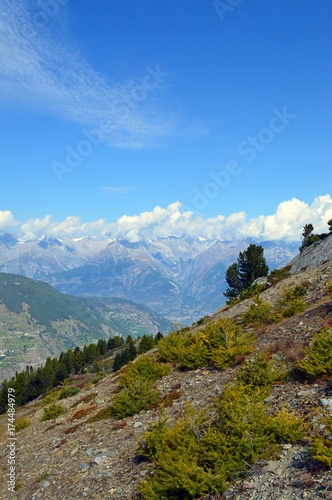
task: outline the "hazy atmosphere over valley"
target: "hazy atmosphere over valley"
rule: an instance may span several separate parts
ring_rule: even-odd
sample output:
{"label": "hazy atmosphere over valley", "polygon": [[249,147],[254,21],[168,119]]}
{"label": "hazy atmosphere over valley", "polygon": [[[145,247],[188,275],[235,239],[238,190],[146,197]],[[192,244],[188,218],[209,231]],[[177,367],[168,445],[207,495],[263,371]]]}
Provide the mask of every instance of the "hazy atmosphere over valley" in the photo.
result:
{"label": "hazy atmosphere over valley", "polygon": [[[276,485],[276,496],[262,483],[263,495],[251,484],[222,497],[237,476],[246,478],[238,466],[215,475],[220,459],[189,459],[190,471],[167,489],[175,476],[161,449],[153,455],[146,440],[140,449],[150,467],[135,462],[134,439],[165,406],[171,424],[182,418],[194,421],[187,402],[204,409],[215,397],[211,384],[223,390],[236,380],[236,367],[259,358],[265,367],[274,359],[280,372],[294,375],[315,334],[331,336],[332,180],[331,157],[332,104],[331,97],[332,5],[330,0],[262,0],[120,0],[0,0],[0,438],[8,405],[32,405],[22,419],[57,403],[63,383],[73,393],[98,389],[77,402],[78,419],[97,409],[100,413],[61,436],[68,404],[53,419],[57,453],[42,455],[49,465],[35,480],[22,454],[23,481],[18,475],[18,460],[9,474],[6,499],[19,490],[22,499],[116,498],[120,500],[221,499],[277,500],[283,495]],[[98,451],[91,437],[82,429],[69,473],[59,486],[54,478],[55,465],[70,462],[61,455],[62,446],[81,425],[93,425],[107,417],[117,434],[123,462],[109,463],[120,450],[106,447],[102,437]],[[327,385],[314,389],[315,397],[329,397],[331,369],[326,368]],[[285,437],[272,443],[277,447],[297,443],[307,449],[305,441]],[[301,385],[314,382],[317,372],[307,373],[289,384]],[[41,442],[45,440],[38,412],[33,429]],[[264,455],[254,455],[242,455],[246,468]],[[278,393],[273,396],[279,402],[270,415],[279,415],[284,397]],[[279,460],[277,448],[270,449],[266,460]],[[303,498],[291,488],[283,500]],[[209,434],[210,430],[194,431],[195,439]],[[197,403],[189,387],[197,383]],[[87,463],[77,457],[83,452],[91,457]],[[294,403],[297,419],[305,415]],[[125,411],[116,407],[123,396]],[[312,400],[313,407],[330,405]],[[303,471],[314,475],[314,464]],[[316,488],[307,499],[318,499]],[[196,383],[187,373],[195,369]],[[332,491],[332,483],[327,479],[326,491]],[[152,376],[150,361],[159,374]],[[134,393],[138,403],[130,410]],[[207,452],[197,448],[197,458]],[[317,426],[323,423],[304,417]],[[317,437],[313,426],[308,435]]]}

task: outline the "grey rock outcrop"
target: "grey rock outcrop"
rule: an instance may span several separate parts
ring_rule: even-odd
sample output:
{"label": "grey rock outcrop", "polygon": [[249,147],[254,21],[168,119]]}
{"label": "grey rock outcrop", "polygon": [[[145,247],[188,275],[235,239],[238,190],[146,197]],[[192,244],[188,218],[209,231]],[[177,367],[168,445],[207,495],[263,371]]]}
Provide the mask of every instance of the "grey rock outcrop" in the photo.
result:
{"label": "grey rock outcrop", "polygon": [[310,270],[315,268],[329,261],[332,257],[332,233],[324,239],[316,242],[307,248],[300,254],[293,259],[290,264],[292,264],[290,271],[291,274],[298,272],[302,270]]}

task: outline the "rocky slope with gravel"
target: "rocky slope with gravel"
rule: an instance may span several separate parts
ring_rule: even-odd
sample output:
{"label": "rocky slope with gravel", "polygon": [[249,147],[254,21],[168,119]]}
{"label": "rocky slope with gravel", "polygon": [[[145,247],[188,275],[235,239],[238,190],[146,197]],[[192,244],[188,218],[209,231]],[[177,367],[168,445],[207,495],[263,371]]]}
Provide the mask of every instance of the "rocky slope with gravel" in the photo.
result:
{"label": "rocky slope with gravel", "polygon": [[[6,485],[8,470],[6,451],[8,436],[6,415],[0,417],[1,432],[1,500],[13,498],[63,500],[80,498],[129,500],[141,498],[137,492],[137,485],[154,470],[152,464],[137,453],[137,441],[150,424],[158,421],[159,410],[144,410],[137,415],[120,420],[109,418],[94,423],[88,420],[99,411],[108,408],[118,390],[119,373],[111,373],[95,385],[91,383],[92,375],[81,375],[72,377],[71,384],[81,387],[80,393],[61,402],[67,411],[55,421],[42,421],[42,399],[36,400],[17,410],[17,418],[27,415],[31,424],[17,434],[16,451],[17,492],[13,493],[7,491]],[[308,422],[310,426],[307,436],[299,444],[284,443],[278,456],[271,456],[254,464],[245,475],[234,478],[234,484],[222,495],[211,495],[203,498],[207,500],[227,498],[233,500],[245,499],[262,500],[332,499],[332,475],[331,468],[313,459],[310,453],[310,437],[318,433],[325,433],[323,419],[332,416],[332,376],[325,376],[317,379],[290,377],[281,383],[273,385],[265,402],[267,411],[273,414],[283,408]],[[332,258],[317,267],[297,272],[272,285],[260,295],[271,304],[276,304],[285,289],[296,286],[304,286],[308,289],[303,299],[306,304],[306,310],[275,324],[248,328],[256,335],[256,352],[267,349],[272,356],[290,369],[301,356],[304,348],[312,342],[313,336],[323,328],[332,331],[332,298],[327,293],[327,283],[332,280]],[[181,372],[175,364],[169,374],[156,383],[163,395],[179,390],[179,397],[166,410],[170,423],[175,422],[183,413],[185,404],[189,402],[196,408],[206,408],[222,391],[226,383],[235,379],[240,365],[235,365],[223,371],[211,366],[191,371]],[[250,308],[253,299],[247,299],[232,306],[226,306],[205,321],[214,321],[221,317],[229,317],[242,324],[241,315]],[[75,420],[75,412],[84,408],[85,417]]]}

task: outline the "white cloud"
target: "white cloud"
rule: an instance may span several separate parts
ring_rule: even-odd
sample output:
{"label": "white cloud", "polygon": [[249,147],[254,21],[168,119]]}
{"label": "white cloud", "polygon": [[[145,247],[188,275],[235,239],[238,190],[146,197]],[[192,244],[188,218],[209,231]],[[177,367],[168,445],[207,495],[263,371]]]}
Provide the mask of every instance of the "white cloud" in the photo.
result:
{"label": "white cloud", "polygon": [[9,211],[0,211],[0,229],[1,231],[5,231],[11,229],[19,224],[14,218],[13,214]]}
{"label": "white cloud", "polygon": [[[21,234],[23,238],[28,239],[47,237],[67,237],[94,236],[102,238],[106,236],[135,242],[172,236],[181,236],[185,235],[215,240],[241,240],[247,238],[253,238],[260,241],[273,240],[300,241],[303,225],[312,222],[317,233],[328,232],[327,221],[332,218],[332,200],[329,194],[315,198],[311,205],[295,198],[280,203],[275,213],[271,215],[264,215],[248,220],[244,211],[234,213],[227,217],[221,215],[206,219],[188,210],[182,210],[180,202],[175,202],[164,208],[157,206],[151,211],[147,211],[133,216],[124,215],[115,222],[109,223],[104,218],[84,224],[78,216],[70,216],[61,222],[53,221],[49,215],[41,219],[35,219],[29,220],[21,225]],[[16,224],[10,212],[0,212],[0,228]]]}
{"label": "white cloud", "polygon": [[103,218],[89,223],[82,223],[79,216],[70,216],[60,223],[52,221],[52,216],[48,215],[42,219],[31,219],[29,220],[21,226],[21,235],[25,240],[38,239],[45,237],[55,238],[87,236],[104,236],[105,233],[108,226]]}
{"label": "white cloud", "polygon": [[0,0],[0,69],[1,75],[0,88],[2,105],[15,104],[30,106],[37,110],[57,115],[61,118],[83,125],[99,127],[107,122],[107,132],[103,132],[104,138],[109,144],[119,147],[139,148],[148,145],[153,145],[187,128],[189,136],[200,136],[206,134],[206,127],[199,122],[186,124],[174,107],[167,99],[163,91],[167,83],[168,76],[159,65],[143,68],[141,74],[131,79],[121,80],[110,80],[94,69],[70,37],[67,20],[68,10],[64,2],[52,2],[58,7],[58,11],[48,14],[50,3],[26,2],[26,0]]}

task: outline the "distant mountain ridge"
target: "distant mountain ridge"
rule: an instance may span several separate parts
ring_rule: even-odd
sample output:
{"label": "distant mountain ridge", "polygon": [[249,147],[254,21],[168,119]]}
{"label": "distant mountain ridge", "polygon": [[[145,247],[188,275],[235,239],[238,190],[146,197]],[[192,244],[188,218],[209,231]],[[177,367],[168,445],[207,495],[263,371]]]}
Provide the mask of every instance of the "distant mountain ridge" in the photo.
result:
{"label": "distant mountain ridge", "polygon": [[[124,298],[144,305],[173,321],[189,324],[203,316],[208,315],[223,305],[225,301],[223,293],[226,289],[225,274],[227,267],[237,259],[239,251],[243,251],[251,243],[258,243],[250,239],[238,242],[207,240],[202,238],[184,237],[169,237],[156,240],[133,243],[127,241],[106,239],[102,241],[86,238],[45,239],[25,242],[17,240],[10,235],[3,235],[0,239],[0,271],[20,274],[47,282],[64,293],[77,296],[100,296]],[[299,243],[272,242],[261,243],[265,250],[265,256],[271,270],[286,264],[298,253]]]}
{"label": "distant mountain ridge", "polygon": [[56,290],[46,283],[13,274],[0,273],[0,381],[29,365],[35,366],[45,361],[48,356],[57,356],[63,351],[117,335],[122,335],[125,339],[129,334],[134,338],[146,334],[167,333],[173,327],[168,321],[156,313],[141,305],[121,299],[109,298],[79,298],[65,295]]}

